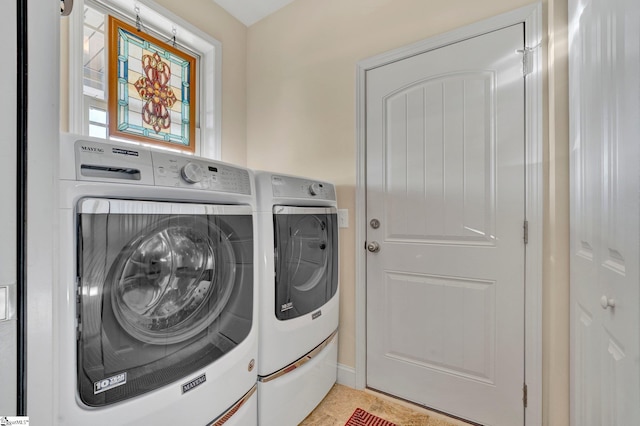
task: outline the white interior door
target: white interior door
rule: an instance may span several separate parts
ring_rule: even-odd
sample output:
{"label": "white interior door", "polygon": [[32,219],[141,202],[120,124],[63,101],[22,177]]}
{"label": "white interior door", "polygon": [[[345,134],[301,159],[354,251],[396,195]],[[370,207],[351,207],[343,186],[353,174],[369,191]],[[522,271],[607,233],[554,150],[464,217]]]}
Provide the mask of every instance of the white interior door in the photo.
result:
{"label": "white interior door", "polygon": [[3,130],[0,134],[0,177],[1,187],[0,222],[4,225],[0,226],[0,416],[15,416],[17,412],[17,363],[17,322],[15,318],[16,272],[16,193],[17,172],[16,163],[16,83],[16,54],[17,50],[16,31],[17,14],[15,1],[4,3],[5,15],[8,17],[0,28],[1,51],[4,63],[0,70],[0,81],[7,82],[3,89],[3,100],[0,104],[0,123]]}
{"label": "white interior door", "polygon": [[640,425],[640,203],[639,199],[640,153],[640,3],[636,0],[585,0],[570,2],[570,40],[571,194],[571,424],[577,426]]}
{"label": "white interior door", "polygon": [[525,242],[523,238],[525,199],[524,83],[522,56],[515,51],[524,47],[524,24],[519,24],[370,70],[366,74],[367,186],[367,241],[370,252],[367,259],[367,386],[483,424],[512,426],[525,423],[522,393],[524,377],[524,279]]}

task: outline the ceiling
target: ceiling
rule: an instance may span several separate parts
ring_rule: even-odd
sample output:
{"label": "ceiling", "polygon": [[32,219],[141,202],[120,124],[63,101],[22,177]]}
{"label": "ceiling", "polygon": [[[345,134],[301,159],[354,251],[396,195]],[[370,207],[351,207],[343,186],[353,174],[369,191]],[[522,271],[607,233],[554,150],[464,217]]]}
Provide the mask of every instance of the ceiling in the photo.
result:
{"label": "ceiling", "polygon": [[295,0],[214,0],[214,1],[237,19],[243,23],[248,27],[281,8],[294,1]]}

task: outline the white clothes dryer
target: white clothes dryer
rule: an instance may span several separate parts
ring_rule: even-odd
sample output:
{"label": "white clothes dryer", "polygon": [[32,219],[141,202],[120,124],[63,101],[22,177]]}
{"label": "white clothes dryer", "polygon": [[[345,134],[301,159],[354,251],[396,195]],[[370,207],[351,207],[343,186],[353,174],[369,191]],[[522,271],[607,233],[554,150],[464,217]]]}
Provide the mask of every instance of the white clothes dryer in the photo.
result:
{"label": "white clothes dryer", "polygon": [[117,144],[64,134],[60,140],[59,257],[60,271],[54,304],[56,341],[56,425],[94,426],[129,425],[257,425],[256,369],[257,347],[257,320],[255,262],[257,258],[254,184],[251,171],[224,163],[127,144]]}
{"label": "white clothes dryer", "polygon": [[309,179],[264,172],[256,172],[259,240],[262,248],[259,269],[260,280],[259,289],[260,310],[258,372],[258,416],[260,425],[294,426],[300,423],[326,395],[336,381],[339,302],[338,243],[337,208],[335,188],[332,184]]}

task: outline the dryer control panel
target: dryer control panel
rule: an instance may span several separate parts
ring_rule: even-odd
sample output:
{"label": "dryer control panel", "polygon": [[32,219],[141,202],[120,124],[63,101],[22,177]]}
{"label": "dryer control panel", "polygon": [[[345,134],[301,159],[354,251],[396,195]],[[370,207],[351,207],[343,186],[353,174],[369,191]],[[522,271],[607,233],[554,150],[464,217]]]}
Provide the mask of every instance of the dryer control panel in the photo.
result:
{"label": "dryer control panel", "polygon": [[335,186],[329,183],[287,176],[274,175],[271,179],[272,188],[274,197],[299,198],[327,200],[336,201]]}

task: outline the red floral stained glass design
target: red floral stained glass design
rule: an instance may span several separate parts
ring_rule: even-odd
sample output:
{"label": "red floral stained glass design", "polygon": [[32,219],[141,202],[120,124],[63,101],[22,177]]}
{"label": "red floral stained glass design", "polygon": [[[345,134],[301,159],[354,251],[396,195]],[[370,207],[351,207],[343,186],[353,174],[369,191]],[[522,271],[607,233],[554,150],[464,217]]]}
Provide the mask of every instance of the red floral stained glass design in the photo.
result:
{"label": "red floral stained glass design", "polygon": [[140,77],[134,85],[143,101],[145,102],[142,111],[142,117],[145,123],[150,124],[157,134],[162,129],[166,129],[170,128],[171,122],[171,116],[169,111],[176,101],[176,97],[172,89],[168,84],[171,76],[171,71],[169,66],[160,57],[156,52],[152,55],[144,55],[142,59],[142,64],[145,77]]}
{"label": "red floral stained glass design", "polygon": [[108,77],[109,135],[166,146],[190,152],[195,152],[196,82],[196,58],[133,27],[110,16],[109,21],[109,70]]}

